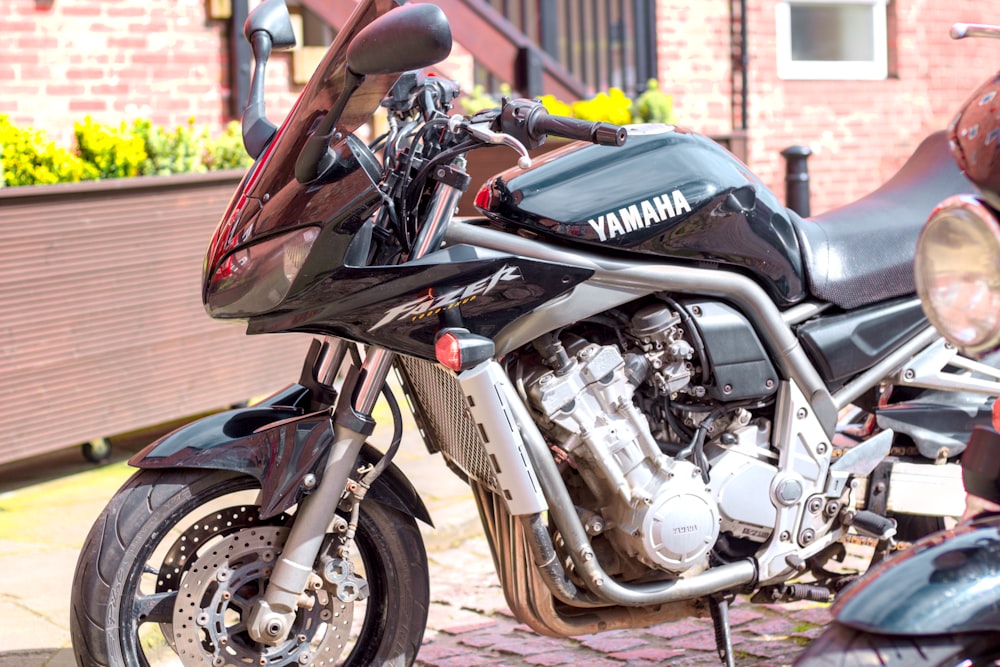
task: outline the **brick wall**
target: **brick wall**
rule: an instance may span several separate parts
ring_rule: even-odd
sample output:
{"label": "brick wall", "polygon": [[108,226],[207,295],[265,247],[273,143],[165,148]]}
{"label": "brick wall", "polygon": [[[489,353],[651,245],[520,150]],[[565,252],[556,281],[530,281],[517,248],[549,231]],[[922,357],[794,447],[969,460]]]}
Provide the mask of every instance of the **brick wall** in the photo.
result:
{"label": "brick wall", "polygon": [[[159,124],[170,126],[186,123],[190,117],[215,129],[230,119],[229,48],[229,22],[208,19],[205,0],[4,0],[0,5],[0,113],[9,115],[15,123],[43,128],[51,138],[66,144],[71,140],[73,123],[88,115],[104,123],[137,117],[147,117]],[[277,113],[290,107],[295,91],[287,92],[288,55],[278,53],[269,64],[268,80],[278,82],[268,100]]]}
{"label": "brick wall", "polygon": [[[892,0],[889,13],[895,16],[895,76],[885,81],[780,81],[776,75],[774,1],[749,0],[749,164],[780,197],[784,196],[782,149],[794,143],[806,144],[816,152],[810,160],[814,213],[859,197],[886,180],[926,134],[945,125],[963,100],[1000,62],[1000,41],[981,40],[951,41],[946,34],[952,21],[999,21],[994,0]],[[206,0],[3,0],[0,4],[0,87],[0,113],[9,114],[17,123],[34,125],[64,143],[70,142],[73,122],[88,114],[106,123],[143,115],[162,125],[177,125],[191,118],[215,128],[230,119],[229,48],[230,24],[206,17]],[[734,72],[731,55],[730,1],[656,0],[659,69],[662,88],[673,94],[679,123],[709,134],[725,133],[739,125],[739,113],[732,96]],[[300,89],[289,83],[289,55],[276,52],[268,64],[268,115],[279,123]],[[453,72],[468,70],[467,62],[456,57]]]}
{"label": "brick wall", "polygon": [[[809,162],[812,181],[812,210],[814,214],[858,198],[888,179],[928,133],[944,128],[975,87],[994,72],[1000,62],[1000,40],[950,40],[948,30],[953,21],[1000,22],[996,0],[894,0],[889,5],[890,21],[895,18],[896,29],[890,33],[897,65],[894,76],[882,81],[781,81],[776,76],[775,19],[774,2],[749,1],[748,19],[749,71],[749,164],[762,180],[784,198],[784,164],[779,151],[792,144],[806,144],[815,151]],[[725,130],[724,123],[738,123],[738,110],[733,110],[729,94],[732,79],[729,61],[729,2],[684,2],[680,0],[658,0],[659,63],[662,88],[673,93],[679,123],[707,133]]]}

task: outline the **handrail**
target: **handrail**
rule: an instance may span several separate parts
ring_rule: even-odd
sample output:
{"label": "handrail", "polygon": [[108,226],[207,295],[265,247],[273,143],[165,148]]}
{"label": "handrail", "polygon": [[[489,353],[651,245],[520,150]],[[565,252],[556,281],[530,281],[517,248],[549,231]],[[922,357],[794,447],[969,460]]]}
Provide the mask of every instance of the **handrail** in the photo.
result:
{"label": "handrail", "polygon": [[[483,0],[434,0],[448,18],[455,40],[498,79],[510,83],[521,95],[534,96],[545,93],[569,100],[586,98],[589,93],[586,86],[555,59],[544,51]],[[302,0],[302,4],[317,16],[336,29],[341,29],[353,10],[352,4],[325,0]]]}

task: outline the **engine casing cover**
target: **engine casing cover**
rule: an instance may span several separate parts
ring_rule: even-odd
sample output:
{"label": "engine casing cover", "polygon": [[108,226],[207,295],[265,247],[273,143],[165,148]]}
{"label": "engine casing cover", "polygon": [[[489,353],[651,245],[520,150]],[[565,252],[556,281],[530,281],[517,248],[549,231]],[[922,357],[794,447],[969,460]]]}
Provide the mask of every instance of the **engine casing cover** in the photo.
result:
{"label": "engine casing cover", "polygon": [[662,569],[675,573],[681,573],[701,564],[707,564],[706,557],[718,538],[720,530],[720,515],[719,510],[697,467],[686,461],[671,461],[668,469],[657,474],[660,483],[653,492],[651,504],[633,503],[619,517],[609,538],[631,555]]}

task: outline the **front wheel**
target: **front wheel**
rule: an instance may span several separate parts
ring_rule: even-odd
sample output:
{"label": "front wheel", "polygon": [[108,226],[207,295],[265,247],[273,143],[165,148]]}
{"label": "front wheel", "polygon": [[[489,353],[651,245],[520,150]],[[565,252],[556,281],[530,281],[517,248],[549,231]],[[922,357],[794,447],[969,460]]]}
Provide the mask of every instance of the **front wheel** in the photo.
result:
{"label": "front wheel", "polygon": [[993,667],[1000,658],[1000,641],[995,635],[982,633],[936,635],[932,636],[908,636],[878,635],[853,629],[835,622],[810,644],[802,655],[793,664],[797,667]]}
{"label": "front wheel", "polygon": [[357,583],[368,593],[345,603],[330,585],[309,589],[288,637],[276,647],[254,643],[245,630],[246,617],[255,599],[261,594],[295,515],[290,513],[261,522],[258,512],[259,483],[251,477],[224,471],[168,470],[137,472],[112,499],[92,529],[81,552],[73,582],[71,606],[71,634],[78,664],[96,666],[235,665],[386,665],[402,667],[413,663],[422,639],[429,603],[427,560],[420,534],[413,517],[371,501],[362,504],[355,539],[347,545]]}

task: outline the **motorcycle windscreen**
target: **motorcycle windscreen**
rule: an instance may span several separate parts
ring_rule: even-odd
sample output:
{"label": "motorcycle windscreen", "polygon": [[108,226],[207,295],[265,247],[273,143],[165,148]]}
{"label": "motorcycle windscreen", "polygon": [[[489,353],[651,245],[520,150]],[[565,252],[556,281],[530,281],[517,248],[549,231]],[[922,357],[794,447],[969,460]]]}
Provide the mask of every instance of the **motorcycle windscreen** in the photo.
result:
{"label": "motorcycle windscreen", "polygon": [[[360,201],[377,201],[376,181],[380,169],[377,159],[367,150],[365,125],[397,78],[398,74],[368,75],[345,97],[345,89],[351,84],[346,62],[348,47],[359,32],[378,17],[399,6],[397,0],[363,0],[339,33],[266,150],[251,169],[234,198],[216,232],[206,262],[206,283],[227,256],[238,249],[297,228],[313,225],[321,227],[344,217],[347,209],[356,210]],[[334,115],[330,149],[336,157],[333,167],[313,182],[303,183],[296,178],[296,165],[309,138],[332,111]]]}

